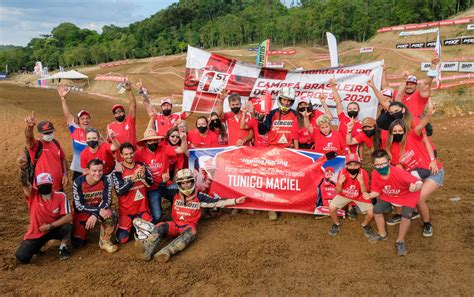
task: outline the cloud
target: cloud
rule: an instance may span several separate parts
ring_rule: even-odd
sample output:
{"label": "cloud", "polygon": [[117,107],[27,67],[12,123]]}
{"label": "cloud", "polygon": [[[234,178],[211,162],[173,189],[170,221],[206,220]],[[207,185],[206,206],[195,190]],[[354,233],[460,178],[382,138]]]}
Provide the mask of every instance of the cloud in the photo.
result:
{"label": "cloud", "polygon": [[158,11],[167,7],[171,4],[178,1],[174,0],[142,0],[138,1],[128,0],[84,0],[80,1],[64,0],[46,0],[40,1],[26,0],[22,1],[2,0],[0,3],[0,44],[26,45],[32,38],[37,37],[41,34],[45,34],[50,33],[53,28],[63,22],[70,22],[82,28],[87,28],[100,32],[103,26],[113,24],[119,26],[126,26],[131,23],[145,19]]}

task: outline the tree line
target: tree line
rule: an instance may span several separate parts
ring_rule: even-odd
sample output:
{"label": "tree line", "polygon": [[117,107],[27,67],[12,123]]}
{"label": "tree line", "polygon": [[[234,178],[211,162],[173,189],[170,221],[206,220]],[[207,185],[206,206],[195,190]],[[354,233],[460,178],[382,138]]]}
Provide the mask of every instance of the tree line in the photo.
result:
{"label": "tree line", "polygon": [[114,25],[103,26],[101,35],[95,31],[81,28],[71,23],[61,23],[49,33],[33,39],[25,47],[7,46],[0,46],[0,69],[4,69],[7,63],[10,73],[22,69],[32,70],[36,61],[40,61],[51,70],[59,68],[59,66],[70,67],[108,62],[117,60],[174,54],[186,51],[187,45],[206,48],[219,47],[231,47],[256,43],[268,38],[275,44],[283,46],[301,44],[314,45],[325,44],[325,32],[330,31],[341,41],[347,40],[364,41],[373,36],[378,28],[393,25],[441,20],[471,7],[473,0],[301,0],[283,4],[277,0],[181,0],[145,19],[122,28]]}

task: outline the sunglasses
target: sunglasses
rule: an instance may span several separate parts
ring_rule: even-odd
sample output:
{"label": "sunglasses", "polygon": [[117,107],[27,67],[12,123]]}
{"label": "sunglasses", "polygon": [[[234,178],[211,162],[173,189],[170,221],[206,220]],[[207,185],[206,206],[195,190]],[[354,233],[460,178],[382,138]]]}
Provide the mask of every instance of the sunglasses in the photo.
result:
{"label": "sunglasses", "polygon": [[171,135],[168,137],[173,138],[179,138],[179,135]]}

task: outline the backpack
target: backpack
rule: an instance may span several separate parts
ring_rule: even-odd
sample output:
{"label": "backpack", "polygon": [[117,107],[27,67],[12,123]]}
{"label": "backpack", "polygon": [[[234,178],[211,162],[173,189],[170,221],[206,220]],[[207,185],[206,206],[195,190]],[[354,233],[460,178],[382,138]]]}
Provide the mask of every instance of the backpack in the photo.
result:
{"label": "backpack", "polygon": [[[43,149],[43,145],[42,141],[38,141],[38,149],[36,152],[33,161],[31,158],[28,147],[24,146],[24,152],[26,159],[27,163],[26,168],[25,170],[28,178],[28,181],[32,186],[34,182],[35,172],[36,165],[42,153]],[[54,142],[57,147],[61,149],[59,142],[55,139],[51,140]]]}

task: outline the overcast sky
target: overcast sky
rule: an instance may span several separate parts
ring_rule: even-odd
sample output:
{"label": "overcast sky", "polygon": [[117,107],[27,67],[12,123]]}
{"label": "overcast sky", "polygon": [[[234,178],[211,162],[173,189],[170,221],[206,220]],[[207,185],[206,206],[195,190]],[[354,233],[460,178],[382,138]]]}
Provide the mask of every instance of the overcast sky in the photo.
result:
{"label": "overcast sky", "polygon": [[112,24],[123,27],[131,23],[145,19],[160,10],[167,7],[172,3],[179,1],[167,0],[83,0],[79,1],[67,0],[0,0],[0,44],[4,45],[9,44],[25,46],[33,37],[39,37],[39,34],[49,34],[53,28],[63,22],[70,22],[82,28],[92,29],[101,32],[102,26]]}

